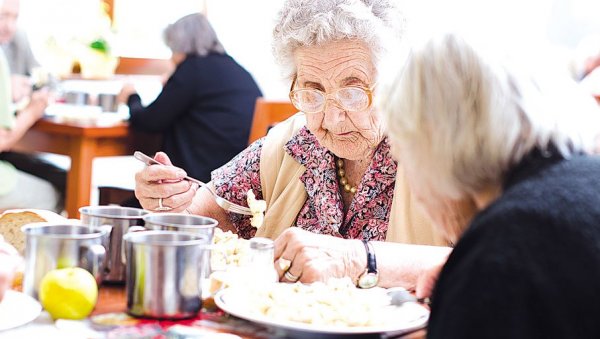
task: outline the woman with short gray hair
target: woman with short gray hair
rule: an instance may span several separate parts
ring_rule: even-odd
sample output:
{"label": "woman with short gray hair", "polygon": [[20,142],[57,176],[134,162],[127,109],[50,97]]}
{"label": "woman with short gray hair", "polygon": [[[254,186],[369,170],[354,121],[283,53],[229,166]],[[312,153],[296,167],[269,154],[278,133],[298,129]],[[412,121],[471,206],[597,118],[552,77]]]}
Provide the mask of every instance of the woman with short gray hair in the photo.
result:
{"label": "woman with short gray hair", "polygon": [[130,126],[135,130],[163,134],[162,150],[169,153],[173,164],[186,169],[190,175],[204,181],[209,181],[211,171],[223,165],[246,147],[252,121],[256,99],[263,95],[251,74],[226,53],[214,30],[205,16],[199,13],[194,13],[183,17],[167,27],[164,32],[164,39],[172,54],[171,60],[176,67],[157,98],[149,106],[143,106],[132,84],[125,85],[119,95],[119,102],[126,102],[130,110]]}
{"label": "woman with short gray hair", "polygon": [[[205,16],[199,13],[194,13],[179,19],[176,23],[168,25],[164,32],[164,39],[165,43],[173,53],[180,53],[186,55],[192,55],[205,56],[210,53],[225,54],[225,50],[218,38],[214,30]],[[190,34],[196,32],[199,34]]]}
{"label": "woman with short gray hair", "polygon": [[595,338],[600,337],[599,317],[600,253],[600,158],[586,155],[598,129],[599,110],[592,99],[577,91],[570,79],[551,76],[552,70],[548,68],[538,75],[531,66],[525,68],[514,58],[508,58],[457,34],[440,34],[413,46],[407,65],[390,80],[381,82],[380,105],[395,155],[405,169],[412,188],[433,220],[440,220],[438,206],[465,200],[474,200],[476,208],[470,215],[471,222],[455,230],[442,223],[436,225],[458,242],[443,268],[435,286],[428,338]]}
{"label": "woman with short gray hair", "polygon": [[[257,229],[250,224],[250,217],[228,212],[219,207],[208,189],[198,189],[181,178],[182,171],[170,166],[150,166],[136,175],[136,193],[146,210],[167,206],[173,210],[215,217],[222,229],[232,231],[245,238],[260,236],[275,239],[276,268],[282,281],[291,282],[325,281],[332,277],[350,277],[359,287],[388,286],[414,287],[421,272],[445,259],[450,250],[448,241],[434,232],[428,220],[420,212],[395,161],[391,157],[387,140],[372,102],[379,62],[389,49],[402,43],[403,16],[392,0],[288,0],[283,3],[273,33],[273,49],[276,59],[290,82],[290,101],[301,112],[272,128],[266,137],[255,142],[224,166],[213,172],[211,184],[217,195],[244,206],[250,189],[267,204],[263,225]],[[166,155],[161,153],[155,157],[162,162],[168,162]]]}

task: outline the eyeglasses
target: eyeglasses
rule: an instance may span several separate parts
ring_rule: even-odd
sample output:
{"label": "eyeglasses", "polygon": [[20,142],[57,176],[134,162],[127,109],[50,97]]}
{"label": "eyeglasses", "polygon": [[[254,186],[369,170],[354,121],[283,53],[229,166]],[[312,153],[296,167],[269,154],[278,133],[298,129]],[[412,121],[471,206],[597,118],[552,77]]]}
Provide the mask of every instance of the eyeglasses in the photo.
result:
{"label": "eyeglasses", "polygon": [[320,90],[314,89],[293,89],[297,79],[293,80],[289,96],[292,103],[299,111],[310,114],[322,112],[325,108],[327,100],[332,96],[339,106],[345,110],[352,112],[365,110],[372,105],[372,88],[367,88],[359,86],[348,86],[337,89],[331,93],[326,93]]}

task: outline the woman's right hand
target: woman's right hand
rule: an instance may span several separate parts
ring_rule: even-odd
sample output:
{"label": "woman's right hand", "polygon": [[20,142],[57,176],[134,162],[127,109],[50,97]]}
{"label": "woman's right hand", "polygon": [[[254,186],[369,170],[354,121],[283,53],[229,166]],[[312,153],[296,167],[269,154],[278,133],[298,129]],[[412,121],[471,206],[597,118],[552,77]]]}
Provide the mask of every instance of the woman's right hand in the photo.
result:
{"label": "woman's right hand", "polygon": [[162,152],[157,152],[154,159],[165,165],[151,165],[136,173],[135,179],[136,181],[135,194],[142,207],[147,210],[155,211],[161,206],[170,208],[167,212],[182,212],[190,205],[198,187],[199,186],[183,179],[187,175],[184,170],[173,166],[168,156]]}

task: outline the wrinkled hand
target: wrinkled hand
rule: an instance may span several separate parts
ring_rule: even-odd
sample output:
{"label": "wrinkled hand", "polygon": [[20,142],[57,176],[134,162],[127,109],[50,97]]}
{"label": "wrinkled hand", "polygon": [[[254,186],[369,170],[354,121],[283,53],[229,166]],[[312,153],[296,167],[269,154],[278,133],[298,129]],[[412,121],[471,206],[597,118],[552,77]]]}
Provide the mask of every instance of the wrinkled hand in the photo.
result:
{"label": "wrinkled hand", "polygon": [[30,95],[32,90],[32,86],[29,78],[23,75],[13,74],[11,77],[11,81],[12,99],[15,103],[19,102]]}
{"label": "wrinkled hand", "polygon": [[159,199],[162,198],[162,206],[171,208],[170,212],[179,212],[183,211],[190,205],[198,187],[197,185],[182,179],[187,175],[185,171],[172,165],[168,156],[162,152],[157,152],[154,159],[166,165],[151,165],[136,173],[135,178],[136,183],[135,190],[135,194],[141,205],[145,209],[155,211],[159,206]]}
{"label": "wrinkled hand", "polygon": [[14,247],[4,241],[0,235],[0,302],[3,298],[5,293],[11,286],[14,275],[17,265],[19,256],[18,253]]}
{"label": "wrinkled hand", "polygon": [[282,233],[275,241],[275,253],[276,267],[281,281],[288,282],[300,281],[306,283],[321,281],[325,282],[332,277],[339,278],[348,276],[354,279],[351,274],[353,265],[358,255],[364,256],[364,245],[359,241],[348,240],[326,235],[316,234],[293,226]]}
{"label": "wrinkled hand", "polygon": [[121,104],[127,104],[128,99],[130,95],[137,93],[135,86],[131,83],[128,83],[124,84],[121,90],[117,96],[117,102]]}
{"label": "wrinkled hand", "polygon": [[424,271],[418,278],[416,288],[416,294],[417,298],[426,298],[431,297],[435,284],[436,284],[441,271],[445,263],[445,260],[444,262],[434,266]]}

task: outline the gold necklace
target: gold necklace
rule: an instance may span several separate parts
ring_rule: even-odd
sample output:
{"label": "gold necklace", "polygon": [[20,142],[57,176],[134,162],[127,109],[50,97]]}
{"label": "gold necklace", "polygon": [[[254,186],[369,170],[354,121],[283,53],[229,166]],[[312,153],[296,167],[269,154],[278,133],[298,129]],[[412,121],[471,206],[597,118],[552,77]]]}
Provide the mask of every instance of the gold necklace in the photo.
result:
{"label": "gold necklace", "polygon": [[337,169],[337,173],[339,180],[339,182],[342,186],[344,190],[345,191],[353,194],[357,192],[357,187],[355,186],[351,186],[348,181],[345,175],[346,174],[344,168],[344,162],[343,160],[338,158],[336,161]]}

